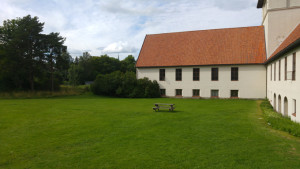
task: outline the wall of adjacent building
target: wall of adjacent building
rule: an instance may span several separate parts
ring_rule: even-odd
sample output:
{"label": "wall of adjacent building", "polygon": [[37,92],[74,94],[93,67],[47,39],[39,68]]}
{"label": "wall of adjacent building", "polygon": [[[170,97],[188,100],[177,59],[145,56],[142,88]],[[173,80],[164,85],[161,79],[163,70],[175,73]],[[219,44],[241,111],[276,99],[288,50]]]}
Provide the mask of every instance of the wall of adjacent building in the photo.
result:
{"label": "wall of adjacent building", "polygon": [[290,0],[289,6],[287,6],[287,0],[267,0],[266,4],[263,7],[263,24],[265,28],[265,34],[267,50],[267,55],[268,57],[272,55],[272,54],[278,47],[282,42],[296,27],[300,22],[300,1],[298,0]]}
{"label": "wall of adjacent building", "polygon": [[[151,80],[156,80],[159,84],[161,89],[166,89],[166,96],[171,97],[175,97],[175,89],[182,89],[182,97],[192,97],[192,89],[200,89],[200,96],[206,98],[211,97],[211,90],[219,90],[219,98],[230,98],[230,90],[239,90],[239,98],[247,98],[251,99],[264,98],[266,97],[266,69],[264,65],[234,65],[230,66],[204,66],[182,67],[169,67],[165,68],[163,66],[162,69],[165,69],[165,81],[159,81],[159,68],[137,68],[137,78],[142,78],[147,77]],[[231,67],[239,67],[239,81],[231,81]],[[211,68],[215,67],[219,68],[219,81],[211,81]],[[193,68],[200,68],[200,81],[193,81]],[[182,68],[182,81],[175,81],[175,72],[177,68]]]}
{"label": "wall of adjacent building", "polygon": [[[284,98],[286,97],[288,101],[288,116],[292,118],[291,119],[295,121],[300,122],[300,66],[300,48],[299,48],[290,52],[276,60],[272,62],[267,65],[267,96],[270,102],[273,106],[276,111],[282,113],[284,116]],[[293,53],[295,53],[296,51],[296,79],[295,81],[289,80],[285,80],[285,57],[287,57],[287,71],[290,72],[292,71]],[[294,105],[294,100],[296,100],[296,106],[297,114],[295,118],[292,114],[295,112]],[[281,61],[281,68],[280,72],[281,76],[281,80],[279,82],[279,61]],[[274,72],[274,65],[276,65],[276,75]],[[272,81],[271,78],[271,64],[272,66]],[[279,95],[281,98],[281,102],[279,102]],[[274,95],[276,95],[276,99],[274,101]],[[276,82],[275,79],[275,75],[276,77]]]}

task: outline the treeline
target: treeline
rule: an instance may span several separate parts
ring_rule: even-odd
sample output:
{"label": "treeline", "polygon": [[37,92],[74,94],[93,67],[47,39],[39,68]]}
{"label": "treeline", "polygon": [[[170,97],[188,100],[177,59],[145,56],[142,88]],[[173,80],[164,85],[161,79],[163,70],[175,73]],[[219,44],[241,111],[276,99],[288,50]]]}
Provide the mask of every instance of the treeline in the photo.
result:
{"label": "treeline", "polygon": [[99,57],[92,56],[87,52],[86,52],[82,54],[84,55],[78,58],[76,57],[74,61],[71,65],[68,71],[68,74],[69,84],[74,86],[82,84],[84,84],[87,82],[94,81],[97,75],[100,74],[104,75],[105,74],[109,74],[113,72],[118,71],[125,73],[126,72],[135,72],[135,58],[131,55],[128,56],[124,59],[120,61],[119,59],[114,58],[107,55],[103,55]]}
{"label": "treeline", "polygon": [[0,92],[21,91],[58,91],[61,84],[75,86],[93,83],[92,90],[94,94],[124,97],[159,97],[159,86],[156,81],[153,82],[147,79],[136,79],[135,70],[135,59],[131,54],[121,61],[107,55],[103,55],[99,57],[93,56],[86,52],[81,56],[73,59],[67,51],[67,46],[63,45],[66,39],[58,33],[43,34],[44,23],[39,22],[38,17],[32,17],[29,15],[22,18],[18,18],[4,21],[2,26],[0,26]]}

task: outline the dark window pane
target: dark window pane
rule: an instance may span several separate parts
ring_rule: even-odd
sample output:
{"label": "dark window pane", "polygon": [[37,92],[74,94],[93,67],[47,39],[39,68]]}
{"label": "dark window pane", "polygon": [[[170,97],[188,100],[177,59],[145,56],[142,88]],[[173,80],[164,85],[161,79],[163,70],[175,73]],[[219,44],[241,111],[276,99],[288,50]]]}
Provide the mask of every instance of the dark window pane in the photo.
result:
{"label": "dark window pane", "polygon": [[231,97],[238,97],[238,90],[231,90]]}
{"label": "dark window pane", "polygon": [[160,89],[160,92],[161,96],[165,96],[166,94],[166,89]]}
{"label": "dark window pane", "polygon": [[181,81],[182,79],[182,69],[176,69],[176,81]]}
{"label": "dark window pane", "polygon": [[281,81],[281,60],[279,60],[279,79],[277,80]]}
{"label": "dark window pane", "polygon": [[160,69],[160,74],[158,75],[160,75],[159,79],[161,80],[159,81],[165,81],[165,69]]}
{"label": "dark window pane", "polygon": [[231,80],[234,81],[238,81],[238,67],[232,67],[231,70]]}
{"label": "dark window pane", "polygon": [[194,68],[193,71],[193,80],[195,81],[199,81],[200,79],[200,69],[198,68]]}
{"label": "dark window pane", "polygon": [[218,81],[218,68],[212,68],[211,75],[212,73],[211,78],[211,80],[214,81]]}
{"label": "dark window pane", "polygon": [[219,97],[219,90],[211,90],[211,97]]}
{"label": "dark window pane", "polygon": [[193,89],[193,96],[200,96],[200,90],[198,89]]}
{"label": "dark window pane", "polygon": [[292,73],[292,80],[296,80],[296,53],[293,53],[293,63],[292,70],[293,68]]}
{"label": "dark window pane", "polygon": [[[287,57],[285,57],[285,80],[287,80]],[[272,80],[272,79],[271,78],[271,80]]]}
{"label": "dark window pane", "polygon": [[182,89],[176,89],[176,96],[182,96]]}

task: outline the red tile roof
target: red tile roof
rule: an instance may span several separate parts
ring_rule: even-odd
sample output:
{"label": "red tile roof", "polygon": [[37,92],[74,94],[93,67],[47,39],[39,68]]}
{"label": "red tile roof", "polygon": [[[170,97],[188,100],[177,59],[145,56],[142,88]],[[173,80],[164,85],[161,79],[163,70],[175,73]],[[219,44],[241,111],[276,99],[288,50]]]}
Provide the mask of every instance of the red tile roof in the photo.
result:
{"label": "red tile roof", "polygon": [[273,59],[278,56],[282,53],[295,42],[300,39],[300,24],[298,24],[298,25],[293,31],[281,44],[275,51],[268,59],[267,62]]}
{"label": "red tile roof", "polygon": [[148,35],[146,36],[137,62],[136,67],[153,67],[176,66],[208,65],[241,64],[262,64],[266,59],[265,39],[263,26],[258,26],[254,27],[234,28],[223,29],[207,30],[185,32],[158,34]]}

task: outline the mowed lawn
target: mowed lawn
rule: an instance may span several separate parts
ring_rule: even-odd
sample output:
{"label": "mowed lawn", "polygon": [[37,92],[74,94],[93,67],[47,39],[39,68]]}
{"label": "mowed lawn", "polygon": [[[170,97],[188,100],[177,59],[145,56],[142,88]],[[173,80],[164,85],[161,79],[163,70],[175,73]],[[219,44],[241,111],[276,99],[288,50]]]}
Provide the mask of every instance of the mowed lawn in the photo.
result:
{"label": "mowed lawn", "polygon": [[[265,124],[260,111],[258,101],[250,100],[210,100],[188,99],[129,99],[107,98],[88,95],[45,99],[16,99],[0,100],[0,168],[126,168],[130,169],[137,168],[184,168],[188,169],[197,168],[284,168],[300,168],[300,139],[292,137],[284,133],[275,131]],[[161,111],[155,113],[152,108],[155,102],[164,103],[176,103],[176,112]]]}

